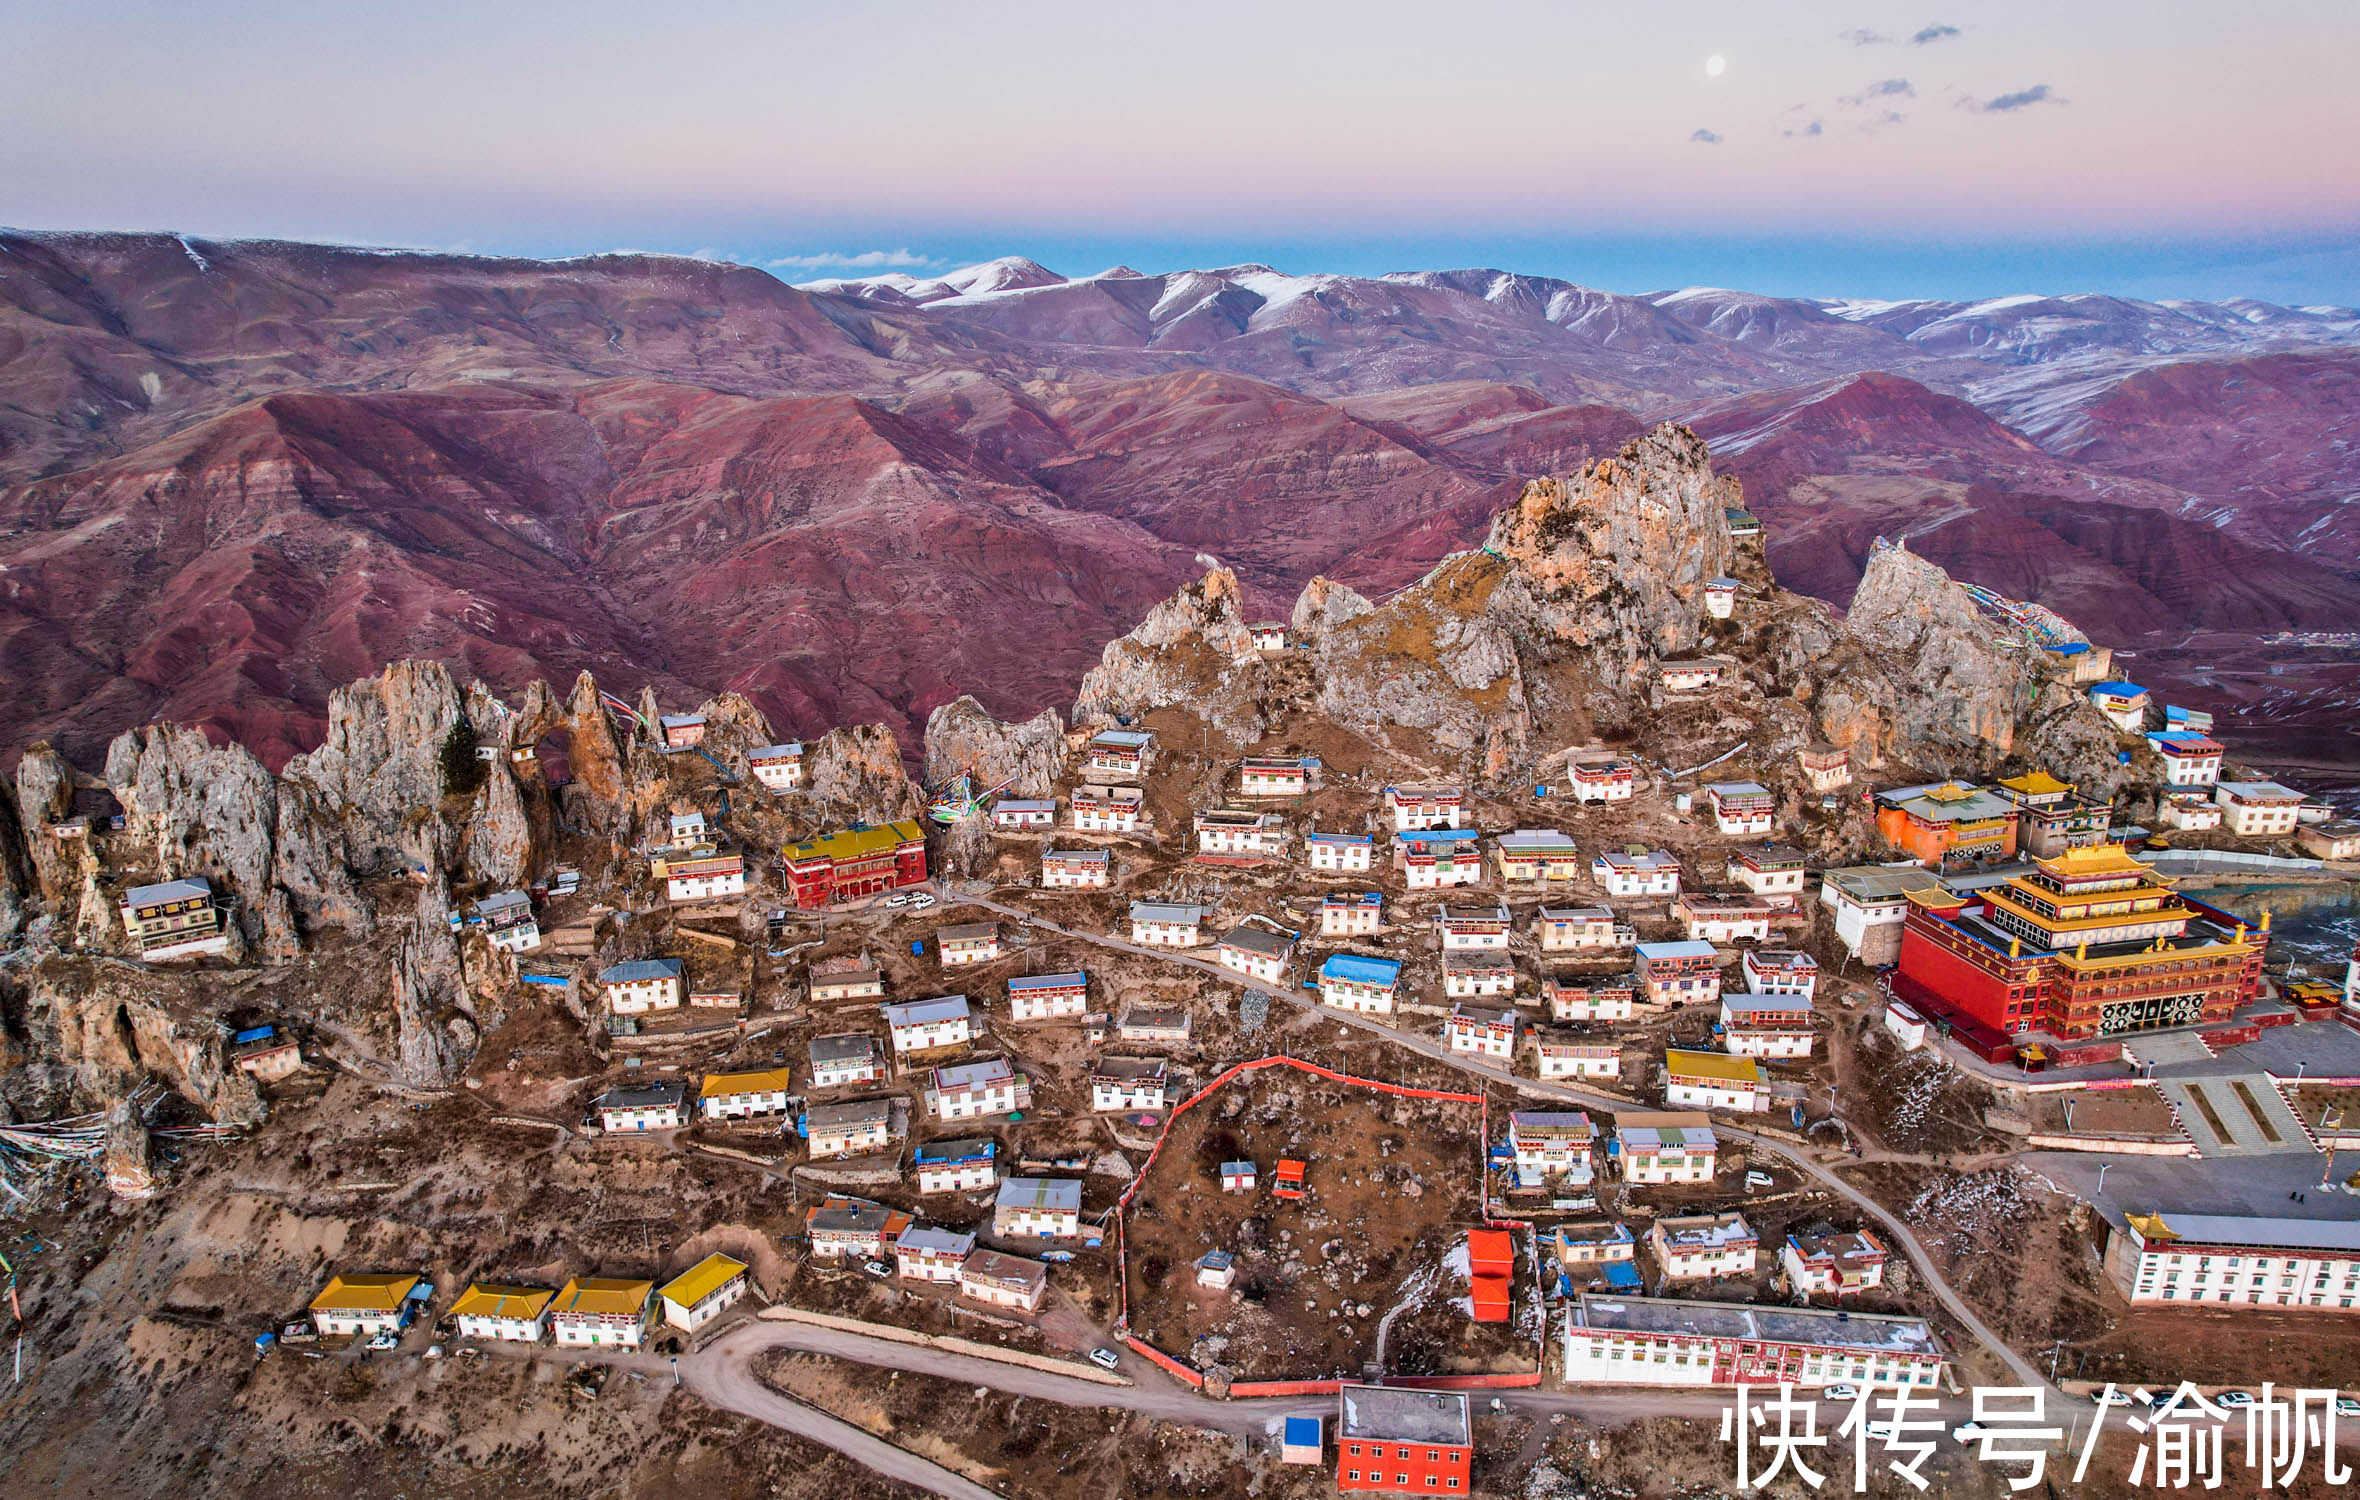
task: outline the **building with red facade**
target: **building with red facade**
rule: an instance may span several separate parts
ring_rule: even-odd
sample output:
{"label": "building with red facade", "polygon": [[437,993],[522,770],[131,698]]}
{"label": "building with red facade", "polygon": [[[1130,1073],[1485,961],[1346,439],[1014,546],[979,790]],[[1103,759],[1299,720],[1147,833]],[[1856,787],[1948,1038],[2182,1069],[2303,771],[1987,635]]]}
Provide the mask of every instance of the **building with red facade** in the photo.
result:
{"label": "building with red facade", "polygon": [[2269,919],[2255,929],[2228,913],[2183,897],[2118,844],[2068,850],[2035,863],[2033,871],[1969,894],[1911,890],[1894,987],[1901,1000],[1929,1005],[1938,1016],[1969,1023],[1968,1036],[2043,1033],[2060,1041],[2078,1041],[2147,1029],[2223,1022],[2259,994]]}
{"label": "building with red facade", "polygon": [[916,819],[906,819],[880,826],[843,831],[785,847],[783,857],[788,892],[796,907],[808,909],[870,897],[923,882],[928,878],[924,833]]}
{"label": "building with red facade", "polygon": [[1472,1439],[1468,1398],[1465,1394],[1346,1383],[1340,1386],[1337,1452],[1337,1487],[1340,1492],[1384,1492],[1421,1495],[1466,1495],[1471,1489]]}

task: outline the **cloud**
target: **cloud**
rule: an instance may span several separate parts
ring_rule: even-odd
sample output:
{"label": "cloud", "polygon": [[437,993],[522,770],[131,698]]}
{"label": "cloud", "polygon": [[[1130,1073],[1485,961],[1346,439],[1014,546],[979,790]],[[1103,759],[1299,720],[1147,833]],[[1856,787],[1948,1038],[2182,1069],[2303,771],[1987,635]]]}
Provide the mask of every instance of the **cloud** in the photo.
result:
{"label": "cloud", "polygon": [[1824,121],[1816,118],[1805,123],[1782,130],[1782,136],[1793,138],[1801,138],[1818,137],[1824,133]]}
{"label": "cloud", "polygon": [[[1962,35],[1961,28],[1947,23],[1935,22],[1926,25],[1906,39],[1907,45],[1922,46]],[[1857,47],[1901,44],[1905,39],[1887,35],[1869,28],[1855,28],[1839,33],[1839,38]]]}
{"label": "cloud", "polygon": [[906,248],[887,250],[881,249],[850,253],[832,251],[777,257],[763,262],[767,269],[864,268],[919,267],[934,265],[937,261]]}
{"label": "cloud", "polygon": [[2054,94],[2050,86],[2044,83],[2020,90],[1996,96],[1986,101],[1979,101],[1971,97],[1961,99],[1960,106],[1973,112],[1992,113],[2012,112],[2045,103],[2064,104],[2068,101]]}
{"label": "cloud", "polygon": [[1893,98],[1911,98],[1916,96],[1916,91],[1912,83],[1907,78],[1886,78],[1870,85],[1857,94],[1842,98],[1838,102],[1848,107],[1860,107],[1868,104],[1872,101]]}
{"label": "cloud", "polygon": [[1717,145],[1723,141],[1723,136],[1709,129],[1699,128],[1689,138],[1691,142],[1712,145]]}
{"label": "cloud", "polygon": [[1932,23],[1921,29],[1910,38],[1911,45],[1921,46],[1962,35],[1961,28],[1944,23]]}
{"label": "cloud", "polygon": [[1868,28],[1855,28],[1839,34],[1840,39],[1847,41],[1856,46],[1889,45],[1894,39]]}

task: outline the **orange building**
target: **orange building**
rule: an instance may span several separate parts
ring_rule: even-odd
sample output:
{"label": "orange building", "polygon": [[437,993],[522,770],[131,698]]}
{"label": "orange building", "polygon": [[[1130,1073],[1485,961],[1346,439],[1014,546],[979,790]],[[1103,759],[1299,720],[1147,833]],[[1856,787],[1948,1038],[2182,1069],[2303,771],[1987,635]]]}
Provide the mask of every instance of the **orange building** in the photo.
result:
{"label": "orange building", "polygon": [[1908,856],[1936,870],[1998,863],[2014,856],[2017,847],[2018,807],[2011,801],[1988,790],[1953,781],[1930,786],[1910,787],[1876,794],[1876,826],[1885,839]]}

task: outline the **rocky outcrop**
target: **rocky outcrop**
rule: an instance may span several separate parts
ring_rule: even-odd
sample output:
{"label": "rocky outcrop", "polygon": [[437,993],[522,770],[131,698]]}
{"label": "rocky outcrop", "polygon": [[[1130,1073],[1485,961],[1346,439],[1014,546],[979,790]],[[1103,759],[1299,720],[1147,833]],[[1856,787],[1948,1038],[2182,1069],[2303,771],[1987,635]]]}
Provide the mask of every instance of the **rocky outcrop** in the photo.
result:
{"label": "rocky outcrop", "polygon": [[447,669],[438,662],[406,660],[391,663],[377,676],[334,690],[328,702],[326,736],[318,749],[287,761],[283,777],[309,787],[342,824],[348,862],[364,872],[391,870],[419,850],[418,824],[441,819],[446,786],[443,765],[445,745],[455,734],[473,735],[463,712],[460,690]]}
{"label": "rocky outcrop", "polygon": [[2098,795],[2108,795],[2124,781],[2112,729],[2071,685],[2047,669],[2043,654],[2013,639],[1984,617],[1941,568],[1894,543],[1874,549],[1836,643],[1840,648],[1815,663],[1821,687],[1814,698],[1822,732],[1868,768],[1893,760],[1962,775],[1985,772],[2011,759],[2038,764]]}
{"label": "rocky outcrop", "polygon": [[931,784],[942,783],[964,772],[973,776],[978,792],[998,785],[1007,796],[1035,798],[1053,796],[1067,756],[1063,722],[1056,709],[1048,709],[1028,721],[1007,724],[994,718],[973,696],[963,696],[935,709],[927,721],[925,737],[925,779]]}
{"label": "rocky outcrop", "polygon": [[807,795],[818,807],[821,821],[837,827],[853,820],[873,824],[921,816],[922,809],[891,730],[881,723],[834,728],[806,746],[805,763]]}
{"label": "rocky outcrop", "polygon": [[1182,706],[1195,712],[1214,727],[1242,741],[1259,737],[1266,728],[1250,693],[1240,689],[1241,669],[1255,665],[1255,653],[1235,575],[1217,566],[1154,607],[1134,630],[1104,647],[1099,664],[1084,676],[1075,702],[1074,721],[1078,726],[1128,722],[1162,706]]}
{"label": "rocky outcrop", "polygon": [[88,857],[88,845],[54,839],[46,830],[70,815],[75,781],[75,771],[55,749],[45,742],[26,748],[17,766],[15,794],[16,824],[24,841],[25,866],[32,882],[30,892],[71,924],[70,903],[79,897]]}
{"label": "rocky outcrop", "polygon": [[1302,589],[1291,614],[1290,633],[1297,638],[1317,639],[1338,626],[1368,613],[1375,607],[1371,601],[1354,589],[1323,576],[1316,576]]}
{"label": "rocky outcrop", "polygon": [[463,976],[457,940],[448,929],[449,895],[440,878],[430,878],[420,892],[411,930],[397,935],[390,968],[396,1044],[395,1075],[398,1082],[417,1088],[446,1088],[455,1083],[473,1054],[478,1032]]}

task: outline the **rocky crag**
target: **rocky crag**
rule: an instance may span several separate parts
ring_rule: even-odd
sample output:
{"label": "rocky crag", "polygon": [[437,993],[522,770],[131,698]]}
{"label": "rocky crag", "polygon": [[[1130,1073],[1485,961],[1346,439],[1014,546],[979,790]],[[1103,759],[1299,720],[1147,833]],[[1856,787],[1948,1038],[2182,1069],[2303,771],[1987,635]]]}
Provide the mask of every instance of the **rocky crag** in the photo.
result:
{"label": "rocky crag", "polygon": [[[1423,761],[1490,778],[1534,770],[1552,748],[1599,741],[1640,746],[1676,765],[1718,735],[1751,741],[1767,766],[1815,738],[1846,746],[1861,766],[1980,776],[2009,763],[2039,763],[2102,794],[2123,783],[2113,731],[2037,652],[2002,638],[1940,569],[1896,546],[1876,552],[1850,615],[1775,586],[1756,538],[1733,536],[1728,516],[1744,506],[1738,482],[1715,472],[1704,444],[1685,428],[1666,423],[1571,478],[1533,480],[1495,520],[1483,549],[1447,558],[1424,578],[1379,605],[1323,579],[1305,590],[1292,616],[1297,650],[1269,663],[1249,649],[1232,576],[1217,568],[1155,609],[1136,631],[1107,647],[1076,700],[1077,725],[1179,709],[1242,747],[1279,733],[1292,714],[1315,714]],[[1706,694],[1670,694],[1660,684],[1664,662],[1707,658],[1722,667],[1722,683]],[[1704,595],[1714,579],[1732,580],[1737,598],[1729,619],[1714,618]],[[1303,691],[1272,693],[1301,657],[1311,664]]]}

